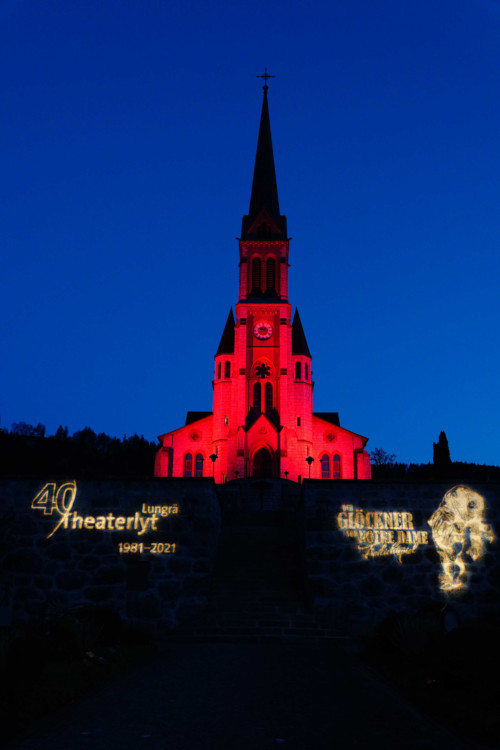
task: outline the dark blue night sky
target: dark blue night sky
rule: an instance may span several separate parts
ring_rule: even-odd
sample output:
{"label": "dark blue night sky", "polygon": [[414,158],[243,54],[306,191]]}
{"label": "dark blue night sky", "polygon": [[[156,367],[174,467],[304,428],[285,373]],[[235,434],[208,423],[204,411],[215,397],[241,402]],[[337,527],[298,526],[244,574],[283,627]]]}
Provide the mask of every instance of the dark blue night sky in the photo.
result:
{"label": "dark blue night sky", "polygon": [[138,0],[3,0],[0,4],[2,189],[1,202],[1,427],[20,421],[45,423],[50,434],[62,423],[72,432],[86,426],[118,437],[139,433],[150,439],[183,424],[186,410],[211,410],[213,360],[230,306],[237,302],[238,246],[241,218],[248,210],[262,95],[260,74],[265,66],[277,77],[270,82],[269,101],[281,212],[287,215],[290,236],[290,302],[299,309],[313,359],[315,411],[339,411],[342,426],[369,437],[368,450],[381,446],[402,461],[428,462],[441,429],[447,432],[452,459],[499,464],[500,391],[499,387],[500,109],[500,3],[493,0],[339,0],[226,2]]}

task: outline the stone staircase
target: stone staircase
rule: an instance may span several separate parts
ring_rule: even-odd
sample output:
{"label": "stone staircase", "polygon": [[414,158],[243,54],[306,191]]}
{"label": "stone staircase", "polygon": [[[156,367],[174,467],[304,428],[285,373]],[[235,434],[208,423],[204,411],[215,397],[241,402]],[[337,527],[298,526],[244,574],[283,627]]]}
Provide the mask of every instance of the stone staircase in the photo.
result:
{"label": "stone staircase", "polygon": [[294,516],[284,511],[251,511],[227,512],[222,529],[218,554],[211,585],[208,607],[201,615],[179,628],[173,636],[175,640],[198,642],[232,642],[247,643],[280,642],[320,642],[340,635],[307,607],[303,571],[300,538]]}
{"label": "stone staircase", "polygon": [[255,514],[273,511],[295,512],[298,508],[300,503],[300,485],[291,481],[273,478],[251,480],[247,479],[235,480],[227,484],[216,486],[223,514],[243,514],[247,519],[249,514]]}

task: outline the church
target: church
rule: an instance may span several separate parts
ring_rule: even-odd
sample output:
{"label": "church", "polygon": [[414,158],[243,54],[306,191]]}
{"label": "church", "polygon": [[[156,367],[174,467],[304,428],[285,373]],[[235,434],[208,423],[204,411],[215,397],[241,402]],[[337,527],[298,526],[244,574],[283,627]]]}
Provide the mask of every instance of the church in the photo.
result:
{"label": "church", "polygon": [[275,477],[301,482],[302,478],[331,479],[371,479],[370,457],[365,448],[368,439],[341,426],[337,412],[313,412],[313,387],[311,355],[298,311],[293,314],[288,295],[289,242],[286,217],[280,213],[269,116],[267,75],[265,83],[249,211],[243,218],[239,246],[239,294],[234,313],[231,307],[215,356],[212,412],[188,411],[185,426],[159,436],[161,444],[155,458],[155,477],[214,477],[216,484],[249,477]]}

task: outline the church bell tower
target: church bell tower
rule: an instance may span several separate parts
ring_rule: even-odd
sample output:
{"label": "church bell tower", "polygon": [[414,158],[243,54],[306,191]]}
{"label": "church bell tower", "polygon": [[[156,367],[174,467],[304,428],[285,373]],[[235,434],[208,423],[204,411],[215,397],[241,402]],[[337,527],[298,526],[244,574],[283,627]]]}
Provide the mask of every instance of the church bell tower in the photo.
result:
{"label": "church bell tower", "polygon": [[370,459],[364,448],[368,439],[341,428],[337,412],[313,413],[311,356],[298,311],[293,316],[288,297],[289,242],[286,217],[280,213],[269,116],[267,74],[266,70],[261,115],[249,211],[243,218],[239,246],[239,294],[234,313],[230,310],[215,357],[212,412],[188,412],[185,426],[160,437],[162,445],[156,456],[155,476],[214,476],[216,483],[247,477],[279,477],[297,481],[309,475],[327,479],[346,478],[370,478]]}

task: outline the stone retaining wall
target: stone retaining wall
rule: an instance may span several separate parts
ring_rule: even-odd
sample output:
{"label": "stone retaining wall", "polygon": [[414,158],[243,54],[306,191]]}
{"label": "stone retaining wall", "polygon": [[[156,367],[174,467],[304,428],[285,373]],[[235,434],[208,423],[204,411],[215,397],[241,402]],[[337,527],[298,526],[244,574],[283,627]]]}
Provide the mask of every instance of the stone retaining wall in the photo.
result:
{"label": "stone retaining wall", "polygon": [[[76,481],[76,495],[71,484],[57,496],[61,484],[33,480],[0,482],[0,626],[40,620],[53,608],[61,610],[95,604],[116,611],[125,622],[159,633],[173,629],[205,608],[220,535],[221,518],[216,489],[211,479],[161,479],[142,481]],[[500,542],[492,536],[500,536],[500,484],[474,485],[473,490],[485,500],[485,509],[479,513],[481,558],[474,561],[468,551],[473,544],[471,526],[455,517],[448,523],[458,561],[462,556],[466,566],[462,587],[446,588],[435,535],[428,522],[441,505],[451,485],[307,480],[300,486],[274,479],[264,493],[264,513],[282,510],[285,524],[292,520],[303,532],[303,553],[301,563],[312,608],[341,633],[358,633],[379,625],[392,611],[414,615],[431,605],[465,619],[491,614],[500,615]],[[261,507],[258,488],[241,480],[221,490],[222,504],[230,515],[249,502],[253,511]]]}

